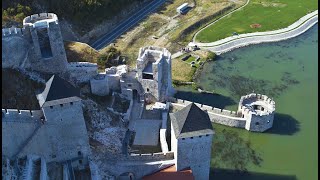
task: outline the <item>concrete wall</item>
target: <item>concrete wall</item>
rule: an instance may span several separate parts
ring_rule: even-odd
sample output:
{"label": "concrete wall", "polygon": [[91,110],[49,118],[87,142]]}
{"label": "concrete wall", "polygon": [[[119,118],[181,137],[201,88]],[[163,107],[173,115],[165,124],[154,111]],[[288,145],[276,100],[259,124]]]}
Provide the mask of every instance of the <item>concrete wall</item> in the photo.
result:
{"label": "concrete wall", "polygon": [[209,178],[210,165],[211,157],[211,151],[212,141],[213,135],[211,134],[209,135],[205,135],[193,137],[183,138],[179,138],[177,141],[177,156],[174,157],[177,159],[176,164],[177,171],[181,170],[185,168],[190,167],[192,171],[195,178],[195,179],[200,180],[208,180]]}

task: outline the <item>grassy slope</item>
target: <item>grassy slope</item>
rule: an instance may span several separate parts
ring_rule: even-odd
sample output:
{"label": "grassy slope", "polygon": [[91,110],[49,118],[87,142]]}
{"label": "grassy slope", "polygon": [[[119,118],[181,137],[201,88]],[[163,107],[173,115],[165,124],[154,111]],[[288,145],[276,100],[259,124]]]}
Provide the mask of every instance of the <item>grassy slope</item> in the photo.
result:
{"label": "grassy slope", "polygon": [[97,63],[97,59],[100,54],[99,52],[92,48],[88,45],[84,43],[74,42],[70,42],[66,41],[64,44],[65,46],[68,62],[86,62]]}
{"label": "grassy slope", "polygon": [[[312,11],[316,10],[318,4],[317,0],[310,0],[306,1],[302,0],[250,0],[250,3],[246,7],[241,10],[234,13],[202,31],[197,35],[196,40],[200,42],[211,42],[231,36],[232,32],[236,32],[240,34],[260,31],[260,32],[279,29],[286,27],[296,21],[303,16]],[[251,28],[250,25],[255,23],[259,23],[263,26],[260,28]]]}
{"label": "grassy slope", "polygon": [[188,81],[192,81],[192,77],[194,73],[195,69],[196,68],[192,68],[190,64],[186,63],[178,58],[172,60],[172,79],[174,80],[187,82]]}

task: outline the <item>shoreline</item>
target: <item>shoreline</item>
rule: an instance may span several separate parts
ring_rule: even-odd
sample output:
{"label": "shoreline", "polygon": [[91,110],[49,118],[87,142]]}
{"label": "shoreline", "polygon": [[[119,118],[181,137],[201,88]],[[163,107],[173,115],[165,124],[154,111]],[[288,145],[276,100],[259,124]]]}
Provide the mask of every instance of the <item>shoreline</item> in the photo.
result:
{"label": "shoreline", "polygon": [[281,29],[273,31],[262,32],[242,34],[234,36],[228,37],[224,39],[209,43],[204,43],[190,42],[188,46],[192,46],[196,45],[201,48],[207,49],[219,55],[226,52],[242,47],[254,44],[258,44],[268,42],[275,42],[289,39],[297,36],[303,33],[318,23],[318,10],[315,11],[304,16],[294,23],[286,28]]}

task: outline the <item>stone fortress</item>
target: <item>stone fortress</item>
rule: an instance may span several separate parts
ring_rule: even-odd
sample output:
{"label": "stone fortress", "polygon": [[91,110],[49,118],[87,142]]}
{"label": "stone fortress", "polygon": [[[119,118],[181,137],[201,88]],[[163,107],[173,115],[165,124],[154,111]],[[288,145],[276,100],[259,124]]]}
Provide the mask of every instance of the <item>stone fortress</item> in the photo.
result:
{"label": "stone fortress", "polygon": [[36,70],[37,71],[54,73],[63,72],[67,70],[67,60],[62,37],[59,24],[58,23],[58,19],[56,15],[52,13],[41,13],[26,17],[23,21],[23,28],[16,28],[2,29],[2,64],[3,68],[20,68]]}
{"label": "stone fortress", "polygon": [[[151,144],[160,144],[162,152],[149,154],[126,153],[126,161],[140,161],[167,162],[166,166],[160,164],[155,168],[141,168],[133,169],[119,168],[114,173],[117,178],[124,173],[134,174],[137,179],[174,164],[176,172],[190,167],[195,179],[209,179],[212,140],[214,135],[214,131],[211,122],[234,127],[244,128],[250,131],[263,132],[272,127],[275,110],[275,102],[266,96],[254,93],[241,97],[237,112],[217,108],[184,100],[173,98],[175,92],[172,85],[171,68],[171,54],[167,49],[152,46],[141,48],[138,55],[136,69],[130,71],[126,65],[104,69],[106,70],[99,74],[97,64],[84,62],[68,63],[66,56],[57,16],[52,13],[42,13],[29,16],[24,19],[22,29],[16,28],[3,29],[2,40],[2,67],[45,73],[55,74],[46,83],[45,89],[37,97],[41,110],[31,110],[2,109],[2,151],[4,156],[12,160],[28,156],[28,162],[23,170],[24,174],[34,174],[34,162],[41,162],[40,180],[47,178],[46,162],[57,162],[66,163],[67,171],[66,179],[73,179],[72,169],[82,169],[90,164],[90,149],[87,130],[83,113],[79,89],[70,84],[68,80],[75,84],[86,83],[90,85],[90,92],[95,95],[102,96],[112,95],[117,92],[124,98],[130,101],[129,109],[123,115],[124,122],[128,124],[128,130],[136,132],[134,143],[147,141]],[[169,149],[167,138],[171,136],[171,149]],[[173,113],[169,113],[173,107],[179,110]],[[153,104],[151,109],[146,109],[147,104]],[[146,126],[139,128],[138,123]],[[166,125],[170,121],[170,130]],[[150,136],[151,140],[145,137]]]}

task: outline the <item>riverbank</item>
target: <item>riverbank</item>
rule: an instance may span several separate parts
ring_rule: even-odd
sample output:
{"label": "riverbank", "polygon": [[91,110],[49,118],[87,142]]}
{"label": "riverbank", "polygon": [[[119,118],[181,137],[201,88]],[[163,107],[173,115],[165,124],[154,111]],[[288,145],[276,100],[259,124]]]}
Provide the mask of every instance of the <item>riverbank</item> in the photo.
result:
{"label": "riverbank", "polygon": [[274,42],[284,40],[295,37],[303,33],[309,29],[318,22],[318,10],[308,14],[286,28],[281,29],[279,30],[264,32],[251,33],[232,36],[221,40],[210,43],[201,43],[193,42],[189,43],[189,46],[193,46],[196,45],[203,48],[207,49],[217,54],[221,54],[230,51],[234,49],[252,44],[256,44],[266,42]]}
{"label": "riverbank", "polygon": [[217,41],[226,38],[235,34],[242,34],[258,32],[264,32],[276,30],[284,28],[292,24],[305,15],[319,9],[317,8],[318,2],[315,0],[304,1],[300,0],[280,0],[275,1],[261,0],[251,0],[244,8],[229,15],[220,20],[204,29],[200,30],[194,39],[197,39],[193,42],[201,42],[205,43]]}

